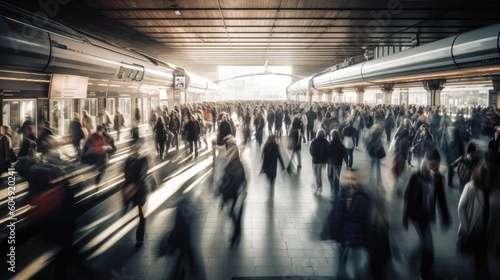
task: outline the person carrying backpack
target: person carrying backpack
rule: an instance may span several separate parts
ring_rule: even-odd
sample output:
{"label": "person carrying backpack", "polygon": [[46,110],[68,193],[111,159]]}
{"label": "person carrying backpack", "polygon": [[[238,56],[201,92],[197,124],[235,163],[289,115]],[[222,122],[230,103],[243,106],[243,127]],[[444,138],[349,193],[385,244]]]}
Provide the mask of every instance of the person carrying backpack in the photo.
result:
{"label": "person carrying backpack", "polygon": [[[472,173],[476,167],[480,162],[476,154],[476,146],[472,143],[467,144],[466,157],[462,156],[450,165],[451,169],[457,167],[457,172],[459,179],[459,189],[461,193],[462,193],[466,184],[470,181]],[[448,171],[452,173],[452,170]],[[451,182],[449,185],[452,186]]]}

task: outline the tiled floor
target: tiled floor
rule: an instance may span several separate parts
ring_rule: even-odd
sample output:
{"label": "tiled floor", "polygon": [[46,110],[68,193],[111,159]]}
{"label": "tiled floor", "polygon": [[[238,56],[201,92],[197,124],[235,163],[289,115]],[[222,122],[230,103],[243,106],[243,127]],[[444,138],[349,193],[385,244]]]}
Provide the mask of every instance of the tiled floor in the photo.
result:
{"label": "tiled floor", "polygon": [[[329,210],[329,186],[325,171],[323,175],[323,194],[316,197],[311,161],[308,151],[309,144],[304,144],[302,152],[302,168],[289,173],[279,171],[276,183],[275,199],[270,201],[266,178],[260,172],[260,150],[253,142],[241,151],[250,178],[243,216],[243,227],[241,241],[235,248],[230,248],[229,241],[233,228],[226,206],[221,210],[221,198],[214,196],[209,185],[209,180],[205,180],[195,186],[190,193],[192,244],[197,257],[196,269],[200,274],[195,278],[217,280],[228,280],[234,277],[281,277],[276,279],[301,279],[293,276],[328,276],[337,276],[338,254],[338,245],[331,241],[319,241],[319,234]],[[169,275],[175,266],[175,256],[159,256],[159,245],[165,234],[172,229],[175,215],[174,203],[166,203],[148,218],[146,242],[142,248],[134,249],[135,229],[130,232],[103,254],[89,263],[100,272],[101,279],[171,279]],[[402,198],[395,195],[392,189],[392,178],[388,171],[390,158],[385,158],[382,169],[387,215],[390,225],[390,238],[392,259],[387,271],[386,279],[418,279],[418,260],[419,240],[413,226],[407,231],[401,226]],[[473,279],[471,259],[458,254],[455,248],[458,220],[457,216],[458,190],[447,188],[448,206],[453,218],[453,225],[447,230],[442,229],[438,222],[433,228],[435,253],[434,272],[436,279]],[[361,171],[366,182],[369,175],[369,161],[363,150],[354,150],[354,166]],[[493,259],[490,266],[495,279],[500,279],[500,262]],[[354,261],[363,264],[365,259],[362,255]],[[285,161],[290,157],[284,153]]]}

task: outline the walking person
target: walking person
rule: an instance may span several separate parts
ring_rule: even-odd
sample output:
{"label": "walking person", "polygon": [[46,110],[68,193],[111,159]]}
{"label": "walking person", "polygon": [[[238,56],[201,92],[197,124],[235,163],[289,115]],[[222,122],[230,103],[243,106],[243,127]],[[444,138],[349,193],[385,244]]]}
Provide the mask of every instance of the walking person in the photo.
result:
{"label": "walking person", "polygon": [[234,247],[239,240],[241,235],[241,223],[245,198],[246,194],[247,181],[244,168],[240,158],[239,151],[234,138],[230,133],[224,139],[226,150],[226,154],[225,161],[221,170],[223,170],[222,177],[217,181],[219,192],[222,196],[223,206],[227,203],[230,203],[229,213],[234,225],[234,232],[230,239],[231,247]]}
{"label": "walking person", "polygon": [[201,131],[201,128],[199,123],[198,122],[190,112],[188,110],[188,112],[184,118],[184,131],[186,139],[187,142],[188,140],[189,146],[189,154],[193,154],[194,151],[194,154],[196,158],[198,155],[198,145],[199,135]]}
{"label": "walking person", "polygon": [[101,113],[102,117],[101,115],[102,120],[101,124],[106,128],[106,131],[109,131],[112,125],[114,124],[112,120],[111,121],[111,117],[108,112],[106,108],[102,108]]}
{"label": "walking person", "polygon": [[335,129],[331,131],[331,140],[329,144],[328,155],[328,177],[331,189],[330,198],[330,203],[333,203],[337,197],[340,189],[340,176],[343,163],[347,156],[346,149],[340,140],[340,134],[338,130]]}
{"label": "walking person", "polygon": [[0,128],[0,134],[1,132],[0,141],[0,175],[3,173],[8,171],[8,170],[11,166],[11,162],[16,161],[12,158],[11,154],[12,146],[11,132],[12,133],[10,126],[6,125],[2,125]]}
{"label": "walking person", "polygon": [[391,172],[394,177],[394,185],[393,189],[397,195],[401,195],[401,188],[399,188],[399,180],[403,173],[404,172],[407,159],[411,142],[411,130],[413,129],[411,125],[410,120],[406,118],[401,123],[394,135],[394,138],[391,143],[391,147],[395,147],[390,149],[393,153]]}
{"label": "walking person", "polygon": [[312,141],[310,146],[309,151],[312,157],[313,172],[315,176],[316,184],[316,195],[321,195],[322,191],[322,171],[325,165],[328,161],[328,155],[329,143],[325,136],[325,131],[321,129],[316,132],[316,138]]}
{"label": "walking person", "polygon": [[149,191],[145,181],[147,175],[148,165],[147,157],[140,155],[141,145],[138,143],[132,146],[130,155],[125,162],[123,171],[125,176],[125,183],[123,184],[122,193],[124,197],[124,212],[127,213],[129,203],[133,203],[133,205],[138,207],[139,213],[139,224],[136,230],[136,247],[142,246],[144,242],[145,228],[146,221],[144,207],[147,201],[147,198]]}
{"label": "walking person", "polygon": [[273,128],[275,120],[275,113],[273,108],[272,107],[268,110],[267,115],[268,133],[268,135],[273,135]]}
{"label": "walking person", "polygon": [[89,114],[85,109],[83,112],[82,123],[82,127],[85,128],[86,132],[85,137],[84,139],[86,140],[91,134],[94,128],[93,121]]}
{"label": "walking person", "polygon": [[433,138],[428,129],[426,125],[421,125],[419,131],[415,137],[412,144],[410,150],[417,159],[417,167],[420,167],[422,160],[426,153],[431,152],[436,148]]}
{"label": "walking person", "polygon": [[21,127],[18,128],[17,132],[18,134],[22,134],[22,143],[19,151],[17,155],[17,157],[19,157],[28,156],[33,142],[36,142],[36,138],[33,132],[34,123],[33,122],[30,116],[26,116],[26,119]]}
{"label": "walking person", "polygon": [[269,183],[270,191],[270,199],[273,200],[275,191],[275,183],[277,170],[278,160],[281,165],[283,171],[285,167],[280,151],[280,147],[276,140],[276,136],[270,135],[264,145],[262,153],[263,165],[262,163],[261,173],[265,173]]}
{"label": "walking person", "polygon": [[385,148],[384,150],[381,138],[384,130],[383,122],[379,119],[369,130],[368,138],[366,144],[366,149],[369,155],[371,160],[370,167],[370,180],[374,177],[375,183],[379,186],[381,191],[385,193],[385,191],[382,185],[381,166],[380,160],[386,156]]}
{"label": "walking person", "polygon": [[289,137],[288,149],[292,151],[289,164],[288,163],[287,171],[289,172],[291,171],[291,167],[295,154],[297,154],[298,162],[297,168],[301,168],[301,144],[300,137],[301,133],[303,130],[303,124],[300,117],[300,114],[297,113],[292,123],[290,132]]}
{"label": "walking person", "polygon": [[100,182],[105,172],[108,161],[108,153],[114,149],[109,145],[108,141],[104,135],[105,131],[105,126],[99,125],[96,130],[87,140],[84,146],[82,151],[82,155],[81,159],[83,163],[86,163],[91,165],[95,165],[98,173],[95,178],[95,184],[98,188]]}
{"label": "walking person", "polygon": [[250,129],[252,117],[249,109],[246,109],[246,112],[244,113],[243,120],[243,134],[244,144],[251,140],[251,131]]}
{"label": "walking person", "polygon": [[117,107],[116,110],[114,118],[114,124],[113,128],[117,133],[116,141],[120,141],[120,133],[121,129],[125,127],[124,118],[122,114]]}
{"label": "walking person", "polygon": [[313,132],[315,121],[317,117],[316,113],[313,110],[313,108],[312,105],[306,113],[307,121],[308,119],[306,130],[307,141],[311,141],[313,138],[314,137]]}
{"label": "walking person", "polygon": [[165,125],[163,119],[163,117],[158,117],[155,125],[153,128],[154,133],[155,131],[155,136],[156,150],[159,155],[161,161],[162,160],[164,159],[165,146],[166,138],[166,130]]}
{"label": "walking person", "polygon": [[437,149],[427,153],[419,169],[411,175],[408,183],[404,201],[403,220],[403,227],[408,230],[408,221],[412,219],[422,244],[422,252],[420,258],[420,273],[423,280],[428,279],[432,279],[432,267],[434,259],[434,248],[431,227],[430,223],[436,219],[436,204],[438,205],[441,213],[443,226],[448,227],[451,223],[451,218],[448,211],[444,188],[444,180],[443,176],[439,171],[439,166],[441,158]]}
{"label": "walking person", "polygon": [[[474,170],[480,163],[479,159],[476,154],[477,154],[477,149],[474,143],[470,142],[467,146],[466,153],[466,157],[462,156],[450,165],[451,169],[457,167],[457,174],[459,178],[459,189],[461,193],[462,193],[466,184],[471,180],[471,176]],[[449,170],[448,172],[453,172]]]}
{"label": "walking person", "polygon": [[275,116],[275,132],[276,136],[281,137],[282,133],[283,118],[283,114],[281,106],[276,109]]}
{"label": "walking person", "polygon": [[256,116],[254,120],[255,134],[257,143],[259,147],[261,147],[263,139],[263,132],[265,125],[265,121],[262,112],[259,111]]}
{"label": "walking person", "polygon": [[392,130],[395,125],[395,120],[394,115],[392,111],[392,109],[389,109],[386,114],[384,122],[384,126],[386,135],[386,139],[387,143],[390,143]]}
{"label": "walking person", "polygon": [[172,139],[171,140],[171,146],[173,149],[174,145],[178,151],[179,149],[179,145],[178,136],[180,132],[181,123],[179,117],[178,118],[178,113],[176,110],[172,110],[172,114],[170,119],[169,128],[172,131],[173,135]]}
{"label": "walking person", "polygon": [[356,169],[349,169],[345,171],[345,182],[341,188],[337,199],[332,210],[334,217],[330,226],[333,239],[338,241],[341,246],[339,252],[338,273],[339,279],[347,279],[346,270],[347,261],[350,255],[356,260],[354,271],[356,275],[353,279],[368,279],[367,269],[363,269],[361,264],[369,243],[373,206],[373,202],[370,196],[365,192]]}
{"label": "walking person", "polygon": [[81,155],[81,140],[84,139],[84,129],[81,124],[78,113],[74,113],[74,118],[70,123],[70,127],[69,131],[71,131],[71,142],[77,154],[78,159]]}
{"label": "walking person", "polygon": [[487,250],[488,246],[487,232],[489,219],[490,213],[489,195],[491,186],[489,180],[488,171],[484,165],[479,165],[472,174],[471,181],[466,184],[459,201],[458,210],[460,224],[458,232],[459,240],[459,249],[466,253],[471,253],[474,259],[475,277],[476,280],[490,280],[490,276],[488,264],[488,254]]}
{"label": "walking person", "polygon": [[352,168],[353,164],[353,154],[354,148],[358,147],[359,140],[358,133],[357,129],[354,126],[354,120],[350,119],[348,125],[342,129],[341,134],[342,141],[346,149],[347,156],[345,159],[346,167],[348,168]]}

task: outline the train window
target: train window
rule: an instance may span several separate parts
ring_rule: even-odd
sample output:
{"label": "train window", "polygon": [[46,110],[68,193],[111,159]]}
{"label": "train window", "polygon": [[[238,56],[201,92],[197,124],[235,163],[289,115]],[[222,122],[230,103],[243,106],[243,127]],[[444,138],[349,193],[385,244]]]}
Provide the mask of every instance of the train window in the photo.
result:
{"label": "train window", "polygon": [[113,98],[108,98],[106,101],[106,107],[107,111],[109,114],[111,118],[111,120],[114,120],[115,110],[116,110],[115,99]]}
{"label": "train window", "polygon": [[51,111],[50,116],[50,121],[51,127],[56,135],[64,136],[65,135],[69,135],[69,124],[72,119],[72,111],[71,100],[61,100],[57,99],[55,100],[51,100],[50,105],[51,106],[50,111]]}
{"label": "train window", "polygon": [[[151,109],[156,107],[150,107],[149,105],[148,99],[147,97],[143,97],[142,100],[142,106],[143,104],[142,111],[145,112],[149,112],[150,110]],[[144,117],[142,119],[142,123],[148,123],[149,118],[149,114],[144,114]]]}
{"label": "train window", "polygon": [[[159,99],[157,98],[151,98],[151,108],[158,108],[160,105]],[[163,110],[163,105],[162,108]]]}
{"label": "train window", "polygon": [[[20,147],[22,140],[22,133],[18,130],[25,121],[30,119],[34,123],[36,119],[34,118],[36,105],[35,100],[3,100],[2,105],[3,120],[2,124],[11,126],[12,132],[11,136],[13,147],[16,148]],[[35,130],[34,126],[33,128],[34,132]]]}
{"label": "train window", "polygon": [[[82,114],[84,110],[85,110],[92,120],[93,124],[97,123],[96,122],[97,110],[97,99],[95,98],[90,98],[86,99],[83,99],[82,102]],[[94,125],[90,126],[93,127],[97,127]]]}
{"label": "train window", "polygon": [[129,98],[119,98],[118,103],[118,108],[122,114],[124,118],[125,126],[129,126],[130,125],[131,115],[131,99]]}

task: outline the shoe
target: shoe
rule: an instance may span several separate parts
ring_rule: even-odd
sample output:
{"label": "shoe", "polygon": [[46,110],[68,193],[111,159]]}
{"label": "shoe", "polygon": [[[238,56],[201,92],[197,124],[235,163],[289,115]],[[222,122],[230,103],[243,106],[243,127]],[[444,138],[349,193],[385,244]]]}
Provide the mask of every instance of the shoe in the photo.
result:
{"label": "shoe", "polygon": [[137,241],[135,245],[136,248],[138,248],[142,246],[144,242],[145,241]]}

